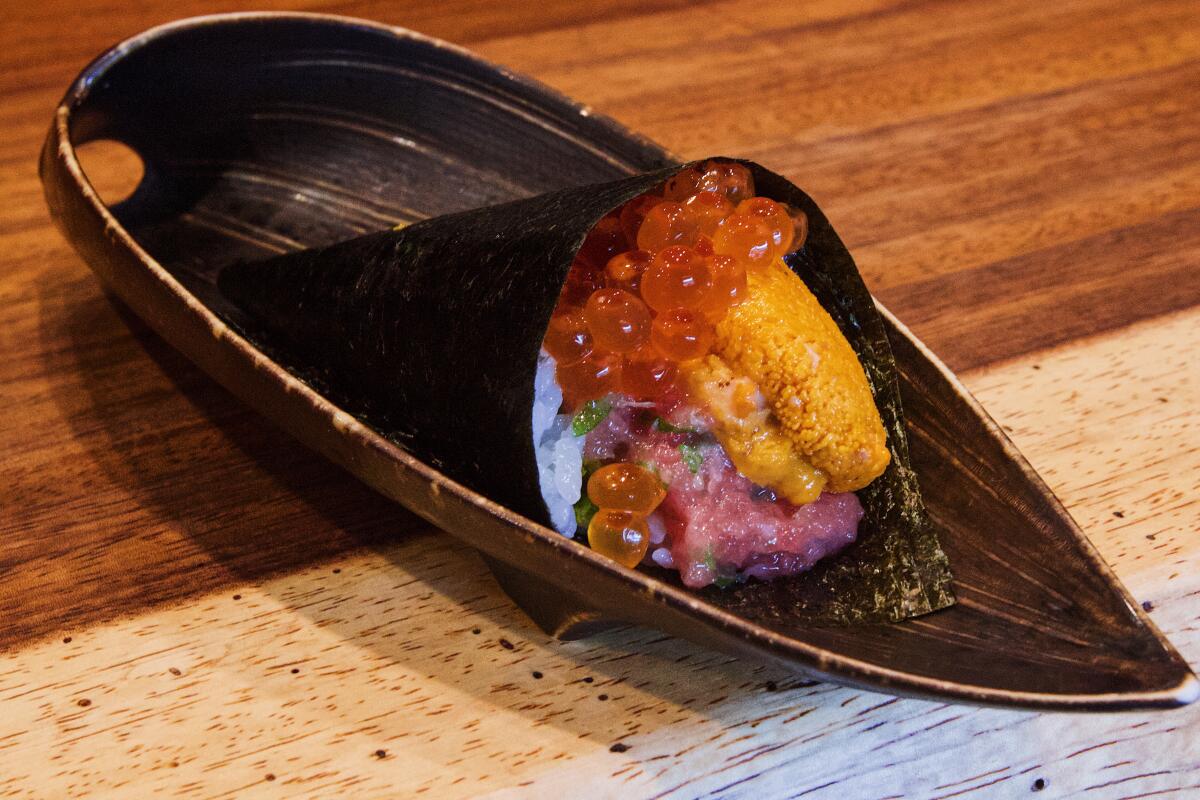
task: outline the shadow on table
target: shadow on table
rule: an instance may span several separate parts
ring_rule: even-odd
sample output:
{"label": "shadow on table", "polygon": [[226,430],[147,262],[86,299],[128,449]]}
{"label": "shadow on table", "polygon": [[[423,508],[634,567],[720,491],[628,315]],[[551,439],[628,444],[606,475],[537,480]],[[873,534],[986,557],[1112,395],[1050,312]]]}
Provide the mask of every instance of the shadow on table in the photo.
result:
{"label": "shadow on table", "polygon": [[47,436],[67,436],[43,487],[48,496],[63,482],[61,508],[26,534],[24,545],[6,552],[8,605],[0,648],[30,637],[68,632],[101,619],[132,614],[144,608],[319,563],[350,550],[430,529],[426,523],[380,496],[259,417],[164,342],[118,301],[106,301],[87,280],[40,295],[40,329],[49,393],[61,419],[48,421]]}

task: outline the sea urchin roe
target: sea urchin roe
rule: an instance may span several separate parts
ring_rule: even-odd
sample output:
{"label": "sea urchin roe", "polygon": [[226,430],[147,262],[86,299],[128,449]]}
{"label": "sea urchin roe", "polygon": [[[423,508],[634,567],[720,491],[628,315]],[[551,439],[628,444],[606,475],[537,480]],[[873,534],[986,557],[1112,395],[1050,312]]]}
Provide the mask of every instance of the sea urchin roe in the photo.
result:
{"label": "sea urchin roe", "polygon": [[700,357],[708,353],[714,341],[714,331],[712,326],[700,312],[685,308],[675,308],[661,313],[654,319],[651,329],[651,341],[657,351],[669,359],[680,362]]}
{"label": "sea urchin roe", "polygon": [[678,307],[697,308],[703,304],[712,288],[712,279],[706,260],[688,247],[672,246],[659,251],[643,275],[640,288],[643,299],[648,306],[658,312]]}
{"label": "sea urchin roe", "polygon": [[626,511],[645,516],[653,512],[665,496],[665,491],[659,478],[649,470],[637,464],[618,462],[601,467],[592,474],[587,483],[587,493],[590,500],[602,509]]}
{"label": "sea urchin roe", "polygon": [[636,567],[643,559],[649,547],[650,535],[645,517],[626,511],[602,509],[595,513],[588,525],[588,541],[593,550],[629,568]]}
{"label": "sea urchin roe", "polygon": [[593,339],[588,329],[588,323],[581,309],[569,308],[561,313],[556,313],[551,319],[542,345],[550,355],[562,366],[576,362],[592,353],[593,349]]}
{"label": "sea urchin roe", "polygon": [[680,203],[664,201],[652,207],[646,214],[638,231],[636,244],[638,248],[655,252],[673,245],[692,246],[700,232],[697,222]]}
{"label": "sea urchin roe", "polygon": [[740,473],[755,484],[771,488],[790,502],[800,505],[812,502],[819,497],[828,480],[825,473],[816,468],[774,419],[766,400],[752,379],[735,374],[719,356],[711,355],[684,365],[683,371],[690,396],[704,405],[714,419],[713,432]]}
{"label": "sea urchin roe", "polygon": [[584,312],[588,328],[596,344],[603,349],[617,353],[626,353],[634,351],[648,340],[651,323],[650,313],[645,304],[634,294],[619,288],[605,288],[594,292],[587,302]]}
{"label": "sea urchin roe", "polygon": [[712,350],[737,374],[751,378],[765,397],[782,433],[792,440],[806,459],[829,476],[828,491],[841,492],[860,490],[883,472],[890,460],[886,434],[860,361],[839,328],[805,285],[781,260],[762,270],[749,272],[747,300],[731,309],[717,326],[717,340]]}

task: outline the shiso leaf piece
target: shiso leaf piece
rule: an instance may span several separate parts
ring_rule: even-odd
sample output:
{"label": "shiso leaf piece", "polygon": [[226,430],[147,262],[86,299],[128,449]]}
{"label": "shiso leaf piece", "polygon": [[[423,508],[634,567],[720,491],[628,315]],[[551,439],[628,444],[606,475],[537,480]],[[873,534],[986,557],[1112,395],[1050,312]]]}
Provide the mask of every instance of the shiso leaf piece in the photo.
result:
{"label": "shiso leaf piece", "polygon": [[608,415],[611,411],[613,406],[609,400],[601,398],[587,401],[579,411],[573,417],[571,425],[574,436],[583,436],[595,429]]}
{"label": "shiso leaf piece", "polygon": [[[690,165],[681,165],[609,183],[565,189],[519,201],[431,219],[332,245],[226,267],[219,276],[219,289],[240,308],[228,321],[270,356],[342,407],[442,472],[508,508],[548,526],[549,518],[540,494],[531,430],[533,389],[539,346],[574,256],[588,231],[602,216]],[[951,574],[911,472],[894,360],[880,316],[848,252],[815,203],[792,183],[749,161],[739,161],[753,171],[758,193],[802,209],[809,217],[809,234],[804,248],[788,260],[842,329],[862,361],[888,434],[893,458],[887,472],[859,494],[866,511],[857,542],[804,575],[768,583],[752,581],[702,592],[708,601],[768,627],[895,621],[952,605]],[[659,578],[680,585],[674,572],[657,571]]]}
{"label": "shiso leaf piece", "polygon": [[703,455],[697,445],[688,443],[684,443],[677,446],[683,461],[692,474],[698,474],[703,462]]}

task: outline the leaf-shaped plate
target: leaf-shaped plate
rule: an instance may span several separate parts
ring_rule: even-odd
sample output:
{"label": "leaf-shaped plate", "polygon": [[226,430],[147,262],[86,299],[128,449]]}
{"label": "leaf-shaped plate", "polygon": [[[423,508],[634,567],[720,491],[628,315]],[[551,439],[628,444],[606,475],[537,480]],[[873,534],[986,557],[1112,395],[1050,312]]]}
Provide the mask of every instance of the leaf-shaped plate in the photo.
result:
{"label": "leaf-shaped plate", "polygon": [[[163,337],[259,412],[380,491],[483,551],[507,592],[546,629],[573,636],[615,619],[644,624],[728,651],[776,660],[819,679],[904,694],[1010,706],[1101,710],[1179,705],[1195,699],[1200,687],[1187,665],[1140,610],[1026,461],[944,366],[884,311],[899,370],[912,458],[928,508],[954,569],[957,606],[890,626],[801,627],[770,615],[736,614],[642,572],[627,570],[461,486],[378,435],[258,351],[221,321],[224,300],[214,288],[214,274],[223,264],[336,241],[393,224],[663,167],[676,161],[659,147],[537,83],[419,34],[351,19],[299,14],[236,14],[185,20],[148,31],[113,48],[84,70],[57,109],[40,164],[48,204],[61,229],[100,278]],[[129,199],[109,209],[96,195],[79,165],[75,147],[98,138],[118,140],[140,154],[145,176]]]}

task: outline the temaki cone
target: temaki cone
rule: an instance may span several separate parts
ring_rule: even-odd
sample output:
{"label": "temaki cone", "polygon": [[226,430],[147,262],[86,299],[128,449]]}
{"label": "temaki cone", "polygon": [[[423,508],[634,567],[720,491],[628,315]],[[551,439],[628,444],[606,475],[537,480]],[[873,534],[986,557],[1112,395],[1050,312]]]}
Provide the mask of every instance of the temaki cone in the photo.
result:
{"label": "temaki cone", "polygon": [[[539,484],[531,424],[535,374],[540,345],[576,252],[593,226],[608,213],[690,165],[683,165],[610,183],[567,189],[519,201],[436,218],[332,245],[224,268],[218,287],[246,313],[232,321],[269,354],[342,406],[450,477],[526,517],[549,524]],[[923,506],[909,461],[894,364],[883,324],[848,252],[814,202],[790,182],[752,162],[740,161],[753,172],[758,193],[804,210],[810,222],[807,243],[788,262],[842,329],[863,364],[889,438],[893,458],[887,471],[859,494],[866,511],[857,543],[807,574],[767,584],[754,582],[725,590],[705,590],[706,598],[746,615],[830,622],[898,620],[952,604],[949,570]]]}

